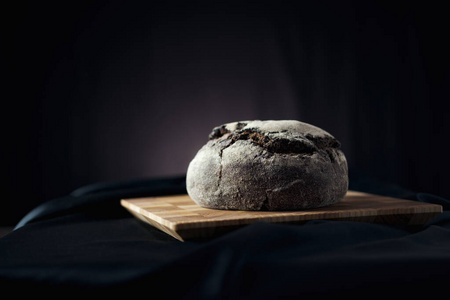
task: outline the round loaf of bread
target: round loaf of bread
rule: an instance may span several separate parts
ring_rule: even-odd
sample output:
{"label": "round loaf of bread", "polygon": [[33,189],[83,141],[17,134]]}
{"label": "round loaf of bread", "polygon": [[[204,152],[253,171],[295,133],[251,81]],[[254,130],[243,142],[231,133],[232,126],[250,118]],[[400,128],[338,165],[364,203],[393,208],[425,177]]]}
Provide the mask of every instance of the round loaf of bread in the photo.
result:
{"label": "round loaf of bread", "polygon": [[295,120],[263,120],[234,122],[215,127],[209,136],[209,140],[198,152],[189,165],[186,176],[187,191],[190,197],[199,205],[207,208],[233,210],[301,210],[326,206],[336,203],[343,199],[348,189],[348,170],[346,158],[340,148],[340,143],[329,133],[315,126]]}

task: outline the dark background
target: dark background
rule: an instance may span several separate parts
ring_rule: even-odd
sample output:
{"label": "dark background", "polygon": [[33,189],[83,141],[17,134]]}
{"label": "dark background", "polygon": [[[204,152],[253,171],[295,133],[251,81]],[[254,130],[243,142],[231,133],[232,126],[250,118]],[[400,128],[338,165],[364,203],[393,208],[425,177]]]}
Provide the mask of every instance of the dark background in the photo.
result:
{"label": "dark background", "polygon": [[91,183],[177,175],[185,173],[188,163],[205,142],[212,127],[228,122],[255,119],[296,119],[322,127],[340,140],[353,176],[360,174],[412,190],[450,197],[447,132],[450,128],[447,109],[449,72],[448,24],[446,10],[436,4],[386,1],[202,1],[76,1],[44,2],[27,1],[3,5],[2,12],[2,96],[1,196],[0,225],[14,225],[30,210],[42,202],[64,195],[81,186]]}

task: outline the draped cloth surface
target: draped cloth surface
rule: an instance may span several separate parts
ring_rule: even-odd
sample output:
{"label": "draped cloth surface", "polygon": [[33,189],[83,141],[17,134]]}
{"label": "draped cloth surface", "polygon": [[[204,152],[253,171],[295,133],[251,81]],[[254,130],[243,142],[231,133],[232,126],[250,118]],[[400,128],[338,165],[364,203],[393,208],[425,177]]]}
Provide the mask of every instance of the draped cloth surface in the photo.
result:
{"label": "draped cloth surface", "polygon": [[418,228],[345,221],[310,221],[303,225],[277,224],[258,222],[210,240],[181,242],[131,216],[120,204],[120,199],[124,198],[185,193],[185,176],[166,178],[146,179],[123,182],[96,184],[81,188],[64,197],[49,201],[37,207],[21,220],[14,231],[0,239],[0,285],[3,292],[12,291],[18,294],[32,292],[45,293],[46,297],[56,296],[115,295],[119,292],[126,292],[137,297],[148,296],[167,299],[287,299],[305,296],[338,296],[385,295],[397,292],[408,295],[425,292],[431,295],[445,290],[450,278],[450,217],[448,201],[437,196],[409,191],[375,183],[353,181],[350,188],[391,196],[400,197],[441,204],[444,209],[443,214]]}

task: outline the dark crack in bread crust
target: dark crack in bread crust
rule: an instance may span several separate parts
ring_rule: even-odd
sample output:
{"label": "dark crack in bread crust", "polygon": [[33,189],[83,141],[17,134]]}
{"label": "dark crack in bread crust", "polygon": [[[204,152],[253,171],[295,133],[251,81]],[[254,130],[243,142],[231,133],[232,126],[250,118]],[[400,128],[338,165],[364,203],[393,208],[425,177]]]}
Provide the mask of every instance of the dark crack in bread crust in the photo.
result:
{"label": "dark crack in bread crust", "polygon": [[208,208],[238,210],[299,210],[327,206],[338,202],[345,196],[348,186],[348,174],[346,158],[340,148],[340,143],[326,131],[309,124],[293,120],[271,121],[244,121],[225,124],[214,128],[209,136],[209,140],[198,152],[189,165],[187,173],[187,190],[191,198],[199,205]]}

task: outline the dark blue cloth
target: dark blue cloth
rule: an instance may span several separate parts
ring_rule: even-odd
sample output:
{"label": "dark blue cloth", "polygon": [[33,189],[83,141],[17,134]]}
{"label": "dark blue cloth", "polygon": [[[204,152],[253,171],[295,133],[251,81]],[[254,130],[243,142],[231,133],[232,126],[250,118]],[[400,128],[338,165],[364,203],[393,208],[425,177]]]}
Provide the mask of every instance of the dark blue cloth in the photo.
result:
{"label": "dark blue cloth", "polygon": [[311,221],[302,225],[274,224],[259,222],[210,240],[181,242],[131,216],[120,204],[120,198],[185,193],[185,176],[170,178],[148,179],[116,183],[101,183],[82,188],[65,197],[44,203],[24,217],[13,232],[0,239],[0,285],[2,293],[13,292],[17,295],[35,292],[47,297],[88,296],[114,296],[121,292],[128,297],[149,297],[161,299],[296,299],[306,296],[344,296],[351,297],[391,295],[398,292],[405,297],[424,292],[430,297],[445,291],[450,278],[450,214],[447,200],[436,196],[411,192],[392,185],[383,185],[374,181],[372,186],[354,180],[350,188],[370,192],[378,189],[381,194],[393,196],[401,195],[421,201],[442,203],[446,209],[442,215],[422,226],[415,228],[377,224],[340,221]]}

